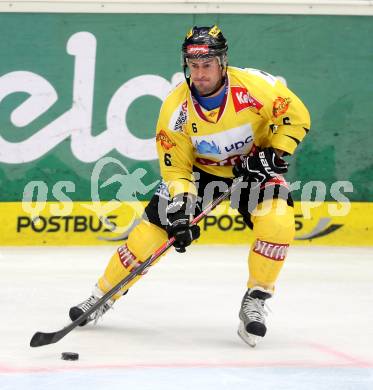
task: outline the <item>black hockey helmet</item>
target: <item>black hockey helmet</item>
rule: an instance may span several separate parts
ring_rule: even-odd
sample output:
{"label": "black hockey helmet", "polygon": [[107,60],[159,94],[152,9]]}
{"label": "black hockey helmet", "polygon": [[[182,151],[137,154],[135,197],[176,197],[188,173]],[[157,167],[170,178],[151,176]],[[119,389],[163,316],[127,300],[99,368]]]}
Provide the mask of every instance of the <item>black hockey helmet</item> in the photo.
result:
{"label": "black hockey helmet", "polygon": [[184,74],[187,66],[187,59],[196,58],[206,58],[217,57],[222,67],[227,67],[227,51],[228,49],[227,42],[221,31],[217,25],[213,25],[212,27],[200,27],[194,26],[188,33],[185,38],[182,48],[182,61],[184,72]]}

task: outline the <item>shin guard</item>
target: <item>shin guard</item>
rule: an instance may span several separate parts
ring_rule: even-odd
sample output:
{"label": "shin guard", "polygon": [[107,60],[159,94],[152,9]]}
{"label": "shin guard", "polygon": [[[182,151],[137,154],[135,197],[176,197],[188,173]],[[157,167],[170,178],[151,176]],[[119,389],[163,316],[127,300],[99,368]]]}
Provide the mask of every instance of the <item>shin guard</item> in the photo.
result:
{"label": "shin guard", "polygon": [[252,221],[254,226],[253,230],[256,239],[251,248],[248,261],[250,276],[247,287],[261,286],[272,291],[274,290],[274,286],[286,258],[288,248],[292,241],[295,233],[294,212],[292,207],[288,206],[285,200],[279,199],[265,201],[258,206],[258,211],[257,215],[253,215]]}
{"label": "shin guard", "polygon": [[[167,240],[167,235],[165,231],[153,224],[143,220],[140,224],[135,227],[124,244],[118,248],[111,258],[104,272],[103,276],[99,279],[98,284],[99,288],[105,293],[122,280],[134,269],[137,267],[150,256]],[[144,273],[137,276],[112,298],[116,300],[119,298],[135,283],[142,277]],[[160,260],[158,258],[155,263]]]}

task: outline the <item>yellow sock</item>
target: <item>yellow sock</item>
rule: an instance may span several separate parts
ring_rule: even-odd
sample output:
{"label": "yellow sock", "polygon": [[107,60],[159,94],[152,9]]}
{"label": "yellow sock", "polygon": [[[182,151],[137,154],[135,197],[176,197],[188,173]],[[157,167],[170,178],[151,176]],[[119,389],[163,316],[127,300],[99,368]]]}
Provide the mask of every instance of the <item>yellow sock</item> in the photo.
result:
{"label": "yellow sock", "polygon": [[256,238],[250,250],[248,261],[249,271],[250,276],[247,285],[249,289],[255,286],[260,286],[273,292],[275,283],[282,268],[286,257],[288,248],[292,241],[295,233],[294,214],[293,208],[287,205],[286,201],[282,199],[276,199],[272,200],[267,200],[258,205],[257,210],[257,216],[253,212],[252,221],[254,226],[253,230]]}
{"label": "yellow sock", "polygon": [[[156,251],[167,239],[167,235],[165,231],[157,226],[146,221],[143,221],[135,227],[124,244],[118,248],[111,258],[105,270],[103,275],[98,281],[98,287],[105,293],[111,289],[128,275],[134,268],[138,267],[140,263],[144,261]],[[113,297],[114,300],[120,298],[124,292],[140,279],[143,275],[138,275]],[[159,261],[159,257],[155,262]]]}

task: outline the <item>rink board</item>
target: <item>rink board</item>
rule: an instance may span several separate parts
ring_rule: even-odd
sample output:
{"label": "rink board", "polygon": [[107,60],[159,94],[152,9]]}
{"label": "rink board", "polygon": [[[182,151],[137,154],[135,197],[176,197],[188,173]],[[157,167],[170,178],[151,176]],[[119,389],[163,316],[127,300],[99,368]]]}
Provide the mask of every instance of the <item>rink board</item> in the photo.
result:
{"label": "rink board", "polygon": [[[23,204],[19,202],[0,203],[0,210],[3,221],[0,227],[0,245],[4,246],[31,245],[114,245],[121,242],[128,231],[143,213],[146,202],[104,202],[100,203],[86,202],[69,202],[65,203],[51,202],[46,202],[42,204]],[[373,245],[373,222],[371,216],[373,212],[373,203],[356,202],[348,203],[326,202],[317,204],[313,202],[295,202],[296,237],[295,244],[306,245],[342,245],[346,246],[355,245],[369,246]],[[202,231],[198,244],[245,244],[252,241],[253,237],[251,230],[247,228],[238,212],[229,208],[227,203],[220,206],[206,217],[200,224]]]}
{"label": "rink board", "polygon": [[[278,77],[303,100],[311,115],[311,130],[291,160],[287,179],[289,183],[300,182],[302,188],[293,194],[295,200],[301,200],[301,189],[311,180],[321,181],[326,187],[325,200],[334,201],[331,188],[338,180],[353,183],[353,192],[348,193],[351,201],[373,201],[373,187],[369,178],[373,177],[371,125],[373,121],[372,98],[373,75],[372,58],[373,17],[318,15],[188,14],[121,14],[10,13],[0,13],[0,54],[0,202],[22,202],[33,181],[38,183],[39,195],[45,195],[48,201],[61,200],[55,196],[62,193],[73,201],[92,200],[92,186],[96,186],[101,199],[110,200],[116,192],[118,183],[102,185],[115,175],[128,188],[128,175],[145,169],[142,182],[148,184],[160,179],[155,137],[155,128],[161,105],[171,89],[185,78],[180,62],[180,46],[191,26],[219,24],[228,40],[229,63],[239,67],[260,69]],[[139,200],[149,200],[153,192],[139,191],[144,196]],[[125,2],[101,2],[103,11],[112,4]],[[0,2],[10,10],[16,7],[13,2]],[[349,89],[341,80],[352,80]],[[130,201],[130,196],[117,199]]]}

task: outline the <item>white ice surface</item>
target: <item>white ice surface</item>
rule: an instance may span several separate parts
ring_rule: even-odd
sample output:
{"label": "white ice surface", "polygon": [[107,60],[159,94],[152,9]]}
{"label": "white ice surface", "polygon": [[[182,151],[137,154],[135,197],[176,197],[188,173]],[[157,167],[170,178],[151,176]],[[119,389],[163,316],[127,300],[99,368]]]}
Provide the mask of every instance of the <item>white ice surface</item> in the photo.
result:
{"label": "white ice surface", "polygon": [[[194,389],[209,390],[263,389],[330,390],[373,390],[373,248],[292,247],[278,282],[275,297],[268,302],[272,311],[268,319],[268,334],[254,350],[237,337],[238,312],[247,277],[247,248],[223,246],[217,247],[192,246],[185,255],[170,253],[158,264],[95,326],[75,329],[56,344],[37,348],[29,348],[30,337],[37,331],[55,331],[68,324],[68,308],[87,297],[115,247],[67,248],[0,248],[0,390],[88,389],[127,390],[149,389],[176,390]],[[79,361],[62,361],[59,356],[67,350],[80,353]]]}

